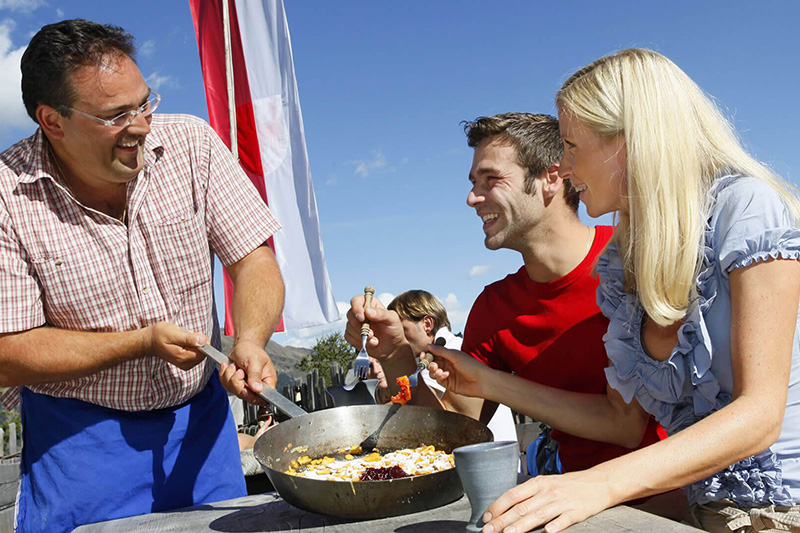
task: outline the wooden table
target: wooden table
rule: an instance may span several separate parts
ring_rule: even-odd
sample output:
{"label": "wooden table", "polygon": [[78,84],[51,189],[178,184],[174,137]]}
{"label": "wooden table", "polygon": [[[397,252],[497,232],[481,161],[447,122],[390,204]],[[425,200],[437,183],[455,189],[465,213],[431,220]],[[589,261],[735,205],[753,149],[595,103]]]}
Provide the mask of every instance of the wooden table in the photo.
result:
{"label": "wooden table", "polygon": [[[335,518],[303,511],[288,504],[275,493],[267,493],[162,513],[156,513],[82,526],[76,529],[75,533],[164,532],[178,533],[213,532],[263,532],[354,533],[390,532],[405,533],[463,533],[470,516],[469,501],[465,496],[446,506],[414,514],[375,520],[352,520]],[[605,511],[568,530],[585,533],[614,532],[647,533],[697,533],[697,529],[654,515],[625,506],[620,506]]]}

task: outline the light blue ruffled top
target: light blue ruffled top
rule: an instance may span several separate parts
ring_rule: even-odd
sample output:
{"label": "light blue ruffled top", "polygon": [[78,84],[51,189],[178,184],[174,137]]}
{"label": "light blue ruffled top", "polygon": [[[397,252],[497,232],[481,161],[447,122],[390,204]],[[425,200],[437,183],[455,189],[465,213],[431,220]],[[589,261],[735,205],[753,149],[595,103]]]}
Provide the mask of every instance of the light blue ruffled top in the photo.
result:
{"label": "light blue ruffled top", "polygon": [[[800,259],[800,233],[783,201],[772,187],[759,179],[727,174],[716,181],[709,192],[710,208],[704,240],[704,261],[696,283],[698,296],[690,305],[678,334],[678,342],[668,360],[661,362],[649,357],[642,347],[640,335],[643,309],[636,295],[624,293],[622,263],[614,242],[599,259],[597,269],[599,275],[598,304],[611,323],[604,339],[611,365],[606,369],[607,381],[629,402],[635,397],[644,409],[653,415],[671,436],[732,402],[733,381],[730,348],[731,305],[729,275],[731,271],[768,258]],[[796,326],[792,352],[792,365],[787,404],[781,433],[777,442],[765,451],[740,461],[709,477],[685,487],[690,504],[727,499],[744,508],[773,504],[792,505],[800,501],[800,335]]]}

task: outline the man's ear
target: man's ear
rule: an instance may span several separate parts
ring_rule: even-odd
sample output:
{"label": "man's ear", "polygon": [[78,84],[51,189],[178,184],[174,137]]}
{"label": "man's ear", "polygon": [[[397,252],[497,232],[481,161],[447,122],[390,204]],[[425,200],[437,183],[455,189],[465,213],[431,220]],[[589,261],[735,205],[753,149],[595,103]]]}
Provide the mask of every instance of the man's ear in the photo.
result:
{"label": "man's ear", "polygon": [[35,115],[40,126],[49,139],[60,139],[64,137],[64,131],[62,127],[62,122],[65,118],[54,108],[44,104],[40,104],[35,111]]}
{"label": "man's ear", "polygon": [[545,170],[543,174],[542,193],[545,198],[553,198],[562,191],[563,183],[563,179],[558,175],[559,163],[554,163]]}
{"label": "man's ear", "polygon": [[436,333],[433,331],[434,323],[434,319],[431,317],[426,315],[422,320],[423,327],[426,334],[430,336]]}

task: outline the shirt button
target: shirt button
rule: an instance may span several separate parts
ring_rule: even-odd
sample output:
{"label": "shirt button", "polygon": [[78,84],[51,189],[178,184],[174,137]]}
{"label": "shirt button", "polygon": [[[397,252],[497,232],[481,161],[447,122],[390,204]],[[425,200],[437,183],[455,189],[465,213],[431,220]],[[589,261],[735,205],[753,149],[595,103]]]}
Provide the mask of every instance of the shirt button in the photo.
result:
{"label": "shirt button", "polygon": [[147,294],[149,292],[149,288],[148,287],[144,287],[142,290],[143,295],[144,294]]}

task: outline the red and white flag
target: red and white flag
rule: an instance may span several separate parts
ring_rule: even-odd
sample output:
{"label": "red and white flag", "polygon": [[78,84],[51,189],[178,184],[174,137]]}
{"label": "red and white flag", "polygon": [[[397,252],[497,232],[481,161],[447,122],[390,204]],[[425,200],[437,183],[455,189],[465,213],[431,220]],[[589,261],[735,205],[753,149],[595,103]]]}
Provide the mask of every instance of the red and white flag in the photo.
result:
{"label": "red and white flag", "polygon": [[[282,0],[189,0],[197,37],[211,125],[229,147],[231,139],[222,1],[228,1],[236,128],[240,163],[282,226],[270,241],[285,281],[286,295],[282,324],[286,329],[296,329],[329,323],[340,318],[326,267],[319,227],[316,203],[309,167],[288,27]],[[230,308],[232,285],[225,275],[226,322],[226,334],[233,335]]]}

